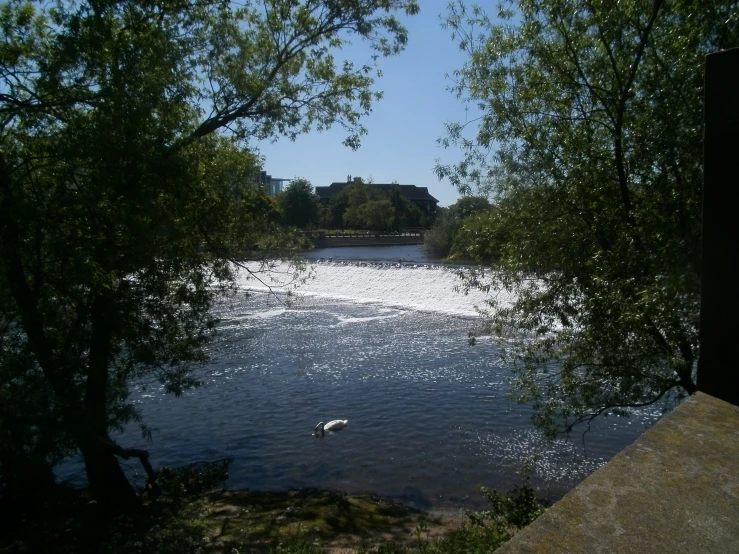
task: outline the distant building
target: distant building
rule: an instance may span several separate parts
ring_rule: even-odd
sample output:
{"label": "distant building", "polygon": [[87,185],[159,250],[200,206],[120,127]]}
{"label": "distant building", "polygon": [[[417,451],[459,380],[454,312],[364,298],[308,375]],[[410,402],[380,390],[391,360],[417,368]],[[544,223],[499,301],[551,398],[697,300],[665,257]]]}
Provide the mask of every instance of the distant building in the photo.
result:
{"label": "distant building", "polygon": [[[435,212],[438,204],[438,200],[429,194],[427,187],[418,187],[414,185],[404,185],[377,183],[373,183],[369,184],[365,183],[364,186],[381,190],[390,196],[391,187],[397,186],[401,195],[405,197],[428,214]],[[352,180],[350,175],[345,182],[334,182],[328,186],[319,186],[315,187],[315,193],[317,194],[322,205],[328,205],[332,197],[340,192],[348,186],[359,181],[358,177]]]}
{"label": "distant building", "polygon": [[260,171],[255,176],[255,181],[265,189],[270,196],[275,196],[284,190],[284,183],[292,180],[290,179],[278,178],[274,178],[265,171]]}

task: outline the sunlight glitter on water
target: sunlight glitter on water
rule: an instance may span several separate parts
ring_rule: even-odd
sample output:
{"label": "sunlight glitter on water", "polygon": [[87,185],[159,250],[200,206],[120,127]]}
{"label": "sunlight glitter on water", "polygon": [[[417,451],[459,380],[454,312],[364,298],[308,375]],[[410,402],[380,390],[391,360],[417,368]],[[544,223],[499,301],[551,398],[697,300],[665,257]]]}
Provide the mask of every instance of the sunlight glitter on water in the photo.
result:
{"label": "sunlight glitter on water", "polygon": [[[466,335],[476,319],[427,310],[423,311],[396,307],[397,298],[375,303],[341,301],[318,296],[301,296],[287,309],[266,293],[241,296],[228,309],[211,349],[212,361],[199,372],[205,385],[177,400],[164,394],[160,387],[151,385],[136,399],[147,421],[159,428],[153,445],[143,444],[133,428],[121,439],[126,445],[149,447],[158,464],[177,464],[231,455],[235,457],[228,486],[267,489],[298,487],[335,487],[352,492],[369,492],[399,499],[422,508],[449,504],[482,505],[475,485],[483,484],[504,489],[521,480],[515,470],[534,459],[535,481],[554,499],[636,437],[641,430],[623,425],[588,438],[587,453],[569,443],[544,444],[529,428],[529,409],[507,401],[507,369],[500,365],[496,344],[487,340],[470,349]],[[322,440],[313,439],[312,429],[319,420],[350,419],[345,431]],[[404,273],[378,270],[375,279],[407,279]],[[438,273],[443,282],[445,270],[429,270]]]}
{"label": "sunlight glitter on water", "polygon": [[[234,455],[228,486],[267,489],[302,487],[333,487],[352,492],[368,492],[398,499],[421,508],[450,505],[483,506],[483,500],[475,488],[479,484],[505,489],[522,480],[515,472],[525,465],[534,471],[534,481],[549,498],[557,498],[633,440],[656,418],[655,412],[636,412],[630,420],[611,418],[595,426],[582,445],[577,434],[573,440],[549,443],[529,427],[530,410],[507,400],[509,370],[500,362],[499,347],[493,340],[480,340],[474,348],[468,347],[468,332],[480,324],[475,307],[485,302],[482,293],[465,296],[452,290],[459,283],[454,269],[327,262],[316,264],[316,277],[297,289],[289,304],[266,293],[267,287],[253,280],[241,280],[242,292],[231,303],[220,307],[222,322],[209,348],[212,360],[195,373],[205,384],[175,400],[156,382],[138,383],[131,392],[148,425],[155,427],[153,445],[142,440],[138,426],[132,425],[118,440],[127,446],[148,448],[155,466],[176,465]],[[319,420],[350,419],[346,430],[319,441],[313,437],[313,428]]]}

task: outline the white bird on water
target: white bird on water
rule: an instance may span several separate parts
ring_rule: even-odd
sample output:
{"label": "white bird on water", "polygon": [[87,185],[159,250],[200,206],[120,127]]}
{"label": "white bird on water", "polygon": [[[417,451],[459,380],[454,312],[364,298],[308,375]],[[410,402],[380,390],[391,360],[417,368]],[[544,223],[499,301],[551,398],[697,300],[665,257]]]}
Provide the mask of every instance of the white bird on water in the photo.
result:
{"label": "white bird on water", "polygon": [[332,420],[327,423],[319,422],[316,426],[314,432],[314,436],[318,437],[320,431],[320,437],[323,437],[325,435],[325,431],[332,433],[337,432],[343,429],[347,424],[349,420]]}

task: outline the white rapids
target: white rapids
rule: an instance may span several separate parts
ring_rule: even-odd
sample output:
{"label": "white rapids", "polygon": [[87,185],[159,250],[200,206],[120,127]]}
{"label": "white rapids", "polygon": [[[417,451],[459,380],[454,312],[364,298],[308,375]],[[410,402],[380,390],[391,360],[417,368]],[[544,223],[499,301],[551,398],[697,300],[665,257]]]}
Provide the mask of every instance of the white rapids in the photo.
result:
{"label": "white rapids", "polygon": [[[242,270],[239,285],[244,290],[259,292],[273,292],[280,294],[290,291],[297,296],[317,296],[358,303],[370,303],[428,312],[433,312],[461,316],[477,316],[479,308],[485,308],[488,295],[480,290],[470,290],[466,294],[456,289],[462,284],[457,268],[411,264],[360,262],[320,262],[310,266],[304,282],[296,281],[288,264],[280,263],[269,273],[260,273],[255,277]],[[505,293],[498,292],[497,301],[509,298]],[[248,268],[254,271],[259,267],[251,264]]]}

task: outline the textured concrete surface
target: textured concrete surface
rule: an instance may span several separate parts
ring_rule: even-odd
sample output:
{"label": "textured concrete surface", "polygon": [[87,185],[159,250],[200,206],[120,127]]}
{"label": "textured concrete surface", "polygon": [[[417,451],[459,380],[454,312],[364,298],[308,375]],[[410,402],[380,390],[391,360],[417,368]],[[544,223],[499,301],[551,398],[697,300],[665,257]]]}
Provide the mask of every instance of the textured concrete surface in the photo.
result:
{"label": "textured concrete surface", "polygon": [[739,408],[702,393],[696,393],[604,466],[590,476],[538,519],[496,552],[506,554],[530,552],[619,553],[687,552],[692,553],[739,553]]}

